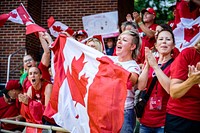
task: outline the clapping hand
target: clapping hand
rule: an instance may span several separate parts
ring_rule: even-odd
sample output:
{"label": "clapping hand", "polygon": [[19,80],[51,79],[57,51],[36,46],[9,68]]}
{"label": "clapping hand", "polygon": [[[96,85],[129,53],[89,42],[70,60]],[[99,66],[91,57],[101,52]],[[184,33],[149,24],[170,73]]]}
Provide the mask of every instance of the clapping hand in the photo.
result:
{"label": "clapping hand", "polygon": [[19,102],[21,102],[27,105],[28,105],[29,96],[25,93],[26,94],[19,94],[18,96]]}
{"label": "clapping hand", "polygon": [[196,68],[194,65],[190,66],[189,64],[188,69],[188,77],[193,83],[194,84],[200,84],[200,68],[199,70],[200,66],[200,61],[198,64],[197,62]]}

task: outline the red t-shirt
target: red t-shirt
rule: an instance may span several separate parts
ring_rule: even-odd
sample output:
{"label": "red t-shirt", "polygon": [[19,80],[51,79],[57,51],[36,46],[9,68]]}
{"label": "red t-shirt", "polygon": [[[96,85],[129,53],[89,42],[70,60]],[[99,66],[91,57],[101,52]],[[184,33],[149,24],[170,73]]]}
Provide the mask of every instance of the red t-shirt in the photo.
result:
{"label": "red t-shirt", "polygon": [[[166,112],[166,108],[169,97],[169,94],[165,91],[161,85],[157,79],[157,81],[155,85],[148,101],[145,107],[144,113],[141,119],[140,118],[140,123],[146,126],[153,127],[160,127],[165,125]],[[156,96],[155,95],[157,91],[157,97],[161,97],[162,99],[162,106],[161,110],[150,110],[150,98],[154,96]],[[147,87],[148,89],[150,85],[153,78],[152,76],[153,74],[153,70],[154,69],[150,68],[148,78]],[[170,75],[170,66],[172,65],[168,65],[163,71],[169,78]]]}
{"label": "red t-shirt", "polygon": [[44,94],[46,86],[50,83],[49,82],[43,81],[42,84],[42,88],[41,89],[36,91],[32,85],[32,89],[31,87],[32,91],[32,99],[35,100],[40,101],[44,106],[45,104],[45,94]]}
{"label": "red t-shirt", "polygon": [[45,101],[45,94],[44,94],[46,86],[50,83],[45,81],[43,82],[42,83],[42,88],[40,90],[36,91],[32,86],[31,90],[32,88],[32,99],[29,99],[29,101],[28,105],[26,105],[22,103],[21,110],[21,114],[26,120],[28,122],[41,124],[42,122],[42,117],[44,112],[45,106],[44,107]]}
{"label": "red t-shirt", "polygon": [[[180,98],[176,99],[173,99],[170,97],[167,107],[167,112],[170,114],[182,117],[188,119],[193,120],[200,121],[200,87],[199,89],[198,85],[194,85],[185,95]],[[196,66],[197,62],[199,62],[200,60],[200,53],[197,52],[195,48],[191,47],[189,48],[187,48],[182,51],[173,63],[171,69],[171,78],[174,79],[179,79],[185,81],[188,77],[188,65],[192,65]]]}
{"label": "red t-shirt", "polygon": [[[138,31],[139,29],[139,33],[140,35],[142,40],[142,44],[140,50],[140,55],[138,56],[137,63],[140,63],[138,64],[143,63],[144,63],[145,57],[145,53],[144,48],[147,47],[151,49],[154,45],[156,41],[155,38],[155,37],[150,38],[147,36],[146,36],[144,32],[139,28]],[[157,26],[157,24],[153,24],[148,28],[151,30],[155,31]]]}

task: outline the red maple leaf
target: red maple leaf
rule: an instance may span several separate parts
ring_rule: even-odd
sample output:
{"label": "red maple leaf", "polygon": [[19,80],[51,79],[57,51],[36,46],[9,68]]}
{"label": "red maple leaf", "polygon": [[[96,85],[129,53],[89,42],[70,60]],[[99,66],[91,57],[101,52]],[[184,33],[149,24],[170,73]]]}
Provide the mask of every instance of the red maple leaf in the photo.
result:
{"label": "red maple leaf", "polygon": [[83,68],[85,63],[83,63],[84,58],[85,58],[84,54],[82,54],[80,58],[77,60],[76,61],[75,56],[73,59],[71,65],[72,71],[71,75],[68,67],[67,72],[67,77],[69,86],[71,93],[72,99],[77,102],[78,102],[84,106],[85,108],[84,98],[87,91],[86,88],[87,83],[88,85],[88,78],[85,78],[85,74],[81,76],[80,80],[79,78],[79,74]]}
{"label": "red maple leaf", "polygon": [[185,36],[184,34],[184,40],[187,40],[185,41],[190,42],[191,39],[199,33],[199,28],[198,24],[194,25],[193,24],[192,28],[188,29],[190,28],[185,28],[184,31]]}
{"label": "red maple leaf", "polygon": [[54,31],[59,32],[63,31],[60,26],[54,26],[52,27]]}
{"label": "red maple leaf", "polygon": [[13,18],[17,18],[17,14],[12,12],[10,12],[9,15]]}

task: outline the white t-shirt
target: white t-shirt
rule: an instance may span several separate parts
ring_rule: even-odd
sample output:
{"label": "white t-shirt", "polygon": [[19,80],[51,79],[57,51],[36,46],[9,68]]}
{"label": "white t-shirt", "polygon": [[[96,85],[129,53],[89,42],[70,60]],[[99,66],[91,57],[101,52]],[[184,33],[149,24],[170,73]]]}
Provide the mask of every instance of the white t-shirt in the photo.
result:
{"label": "white t-shirt", "polygon": [[[139,75],[140,73],[140,68],[138,64],[137,64],[135,60],[133,60],[122,62],[118,61],[118,57],[116,56],[110,56],[108,57],[114,61],[114,63],[119,64],[126,70],[132,73],[135,73]],[[134,87],[132,87],[132,90],[128,90],[127,88],[127,97],[125,103],[125,109],[133,109],[134,105]]]}

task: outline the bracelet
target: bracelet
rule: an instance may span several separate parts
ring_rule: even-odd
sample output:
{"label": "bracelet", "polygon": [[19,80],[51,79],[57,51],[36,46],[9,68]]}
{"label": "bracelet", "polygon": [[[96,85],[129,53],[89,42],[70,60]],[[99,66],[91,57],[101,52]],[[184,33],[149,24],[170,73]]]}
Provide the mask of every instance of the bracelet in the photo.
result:
{"label": "bracelet", "polygon": [[142,21],[138,23],[138,26],[142,25],[144,23]]}

